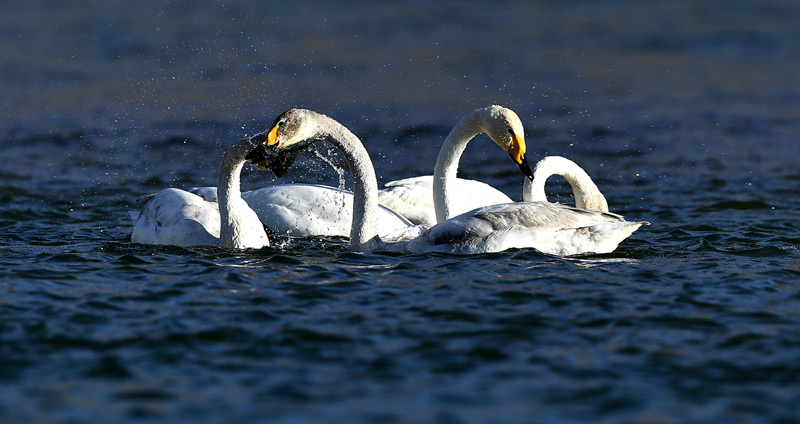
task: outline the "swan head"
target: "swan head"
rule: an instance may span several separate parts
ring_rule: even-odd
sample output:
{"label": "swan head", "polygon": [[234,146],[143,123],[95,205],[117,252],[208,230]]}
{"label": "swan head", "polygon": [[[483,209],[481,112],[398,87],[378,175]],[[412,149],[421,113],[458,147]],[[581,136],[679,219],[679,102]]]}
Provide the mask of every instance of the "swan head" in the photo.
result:
{"label": "swan head", "polygon": [[284,149],[278,149],[278,143],[268,144],[272,133],[277,132],[274,125],[269,132],[257,134],[249,139],[254,148],[244,158],[257,168],[261,170],[270,170],[279,178],[285,176],[288,172],[299,153],[310,148],[310,144],[303,144],[299,143],[293,144]]}
{"label": "swan head", "polygon": [[526,145],[524,135],[524,129],[520,119],[517,114],[510,109],[500,106],[495,105],[474,111],[481,131],[485,133],[499,146],[507,153],[520,169],[529,179],[533,180],[533,173],[526,159]]}
{"label": "swan head", "polygon": [[267,133],[266,139],[262,142],[265,146],[280,149],[285,152],[287,148],[300,144],[307,146],[321,138],[317,123],[324,115],[305,109],[291,109],[284,112],[277,117],[271,128]]}
{"label": "swan head", "polygon": [[261,170],[270,169],[276,176],[281,177],[286,174],[296,158],[297,154],[302,151],[308,150],[313,142],[324,138],[320,133],[315,122],[325,116],[318,113],[304,109],[291,109],[280,114],[267,132],[256,135],[251,140],[255,147],[245,158]]}

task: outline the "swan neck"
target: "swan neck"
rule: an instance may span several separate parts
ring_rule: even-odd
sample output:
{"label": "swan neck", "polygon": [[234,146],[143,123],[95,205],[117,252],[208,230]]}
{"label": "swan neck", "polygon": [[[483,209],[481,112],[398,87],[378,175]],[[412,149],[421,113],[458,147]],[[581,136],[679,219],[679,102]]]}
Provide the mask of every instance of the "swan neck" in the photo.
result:
{"label": "swan neck", "polygon": [[245,138],[236,142],[223,154],[218,177],[218,200],[221,220],[220,225],[220,247],[229,248],[242,248],[241,235],[245,226],[244,219],[240,209],[248,207],[241,196],[240,181],[240,174],[245,162],[245,156],[253,147],[249,140]]}
{"label": "swan neck", "polygon": [[579,166],[570,160],[559,156],[548,156],[537,163],[534,173],[534,179],[529,185],[527,179],[523,189],[523,197],[525,201],[547,201],[544,187],[547,179],[553,175],[560,175],[568,182],[573,191],[576,207],[597,210],[608,211],[607,203],[604,197],[589,175]]}
{"label": "swan neck", "polygon": [[444,142],[437,158],[434,171],[433,188],[433,196],[434,206],[437,222],[442,222],[453,217],[454,205],[451,188],[456,178],[459,161],[469,141],[483,131],[478,117],[474,112],[461,120],[450,132]]}
{"label": "swan neck", "polygon": [[378,212],[378,189],[376,175],[370,157],[360,140],[348,129],[331,118],[323,115],[318,115],[319,122],[317,126],[320,138],[329,142],[342,152],[353,176],[353,186],[354,198],[352,224],[350,237],[351,249],[355,251],[369,251],[376,250],[381,244],[378,232],[377,216]]}
{"label": "swan neck", "polygon": [[544,175],[535,172],[533,181],[528,178],[524,178],[523,191],[523,201],[528,202],[540,201],[547,202],[548,200],[545,191],[545,184],[550,175]]}

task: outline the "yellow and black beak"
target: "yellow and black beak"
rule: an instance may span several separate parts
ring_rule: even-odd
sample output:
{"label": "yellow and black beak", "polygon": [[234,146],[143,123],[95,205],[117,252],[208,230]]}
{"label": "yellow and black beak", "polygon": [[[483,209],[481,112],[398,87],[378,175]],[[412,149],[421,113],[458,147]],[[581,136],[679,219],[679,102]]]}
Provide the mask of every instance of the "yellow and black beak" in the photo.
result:
{"label": "yellow and black beak", "polygon": [[515,134],[512,141],[508,152],[513,161],[516,163],[519,168],[529,179],[533,180],[533,173],[525,157],[526,151],[526,146],[524,138]]}
{"label": "yellow and black beak", "polygon": [[268,146],[272,146],[276,144],[280,135],[280,133],[279,133],[281,125],[277,124],[275,124],[268,133],[266,138],[265,143]]}

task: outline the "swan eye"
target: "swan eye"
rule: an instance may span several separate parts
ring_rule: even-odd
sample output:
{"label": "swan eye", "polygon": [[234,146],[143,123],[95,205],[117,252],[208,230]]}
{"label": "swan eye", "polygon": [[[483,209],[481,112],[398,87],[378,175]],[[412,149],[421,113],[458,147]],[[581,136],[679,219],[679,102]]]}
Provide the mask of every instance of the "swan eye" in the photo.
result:
{"label": "swan eye", "polygon": [[512,128],[508,128],[507,131],[510,135],[514,136],[514,132]]}

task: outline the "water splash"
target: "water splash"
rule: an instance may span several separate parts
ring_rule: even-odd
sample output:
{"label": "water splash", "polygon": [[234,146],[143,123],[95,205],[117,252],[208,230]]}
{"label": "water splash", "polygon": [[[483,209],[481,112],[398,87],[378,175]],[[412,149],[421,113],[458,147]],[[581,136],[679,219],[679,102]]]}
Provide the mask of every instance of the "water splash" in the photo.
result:
{"label": "water splash", "polygon": [[333,162],[330,158],[336,154],[336,151],[328,147],[328,151],[324,155],[317,150],[312,150],[315,155],[320,159],[327,164],[337,173],[338,179],[338,188],[342,190],[346,190],[346,180],[345,176],[346,170],[344,167],[339,166]]}

